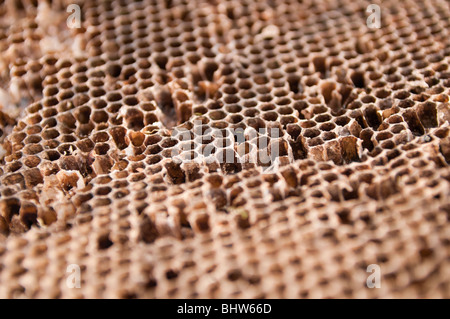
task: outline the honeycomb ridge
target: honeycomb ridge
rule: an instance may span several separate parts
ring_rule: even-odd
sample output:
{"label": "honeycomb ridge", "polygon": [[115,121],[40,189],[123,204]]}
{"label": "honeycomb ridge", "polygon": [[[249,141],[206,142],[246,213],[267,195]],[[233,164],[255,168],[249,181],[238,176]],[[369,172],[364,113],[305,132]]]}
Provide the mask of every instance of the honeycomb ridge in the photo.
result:
{"label": "honeycomb ridge", "polygon": [[[450,12],[448,1],[311,1],[203,0],[77,1],[82,13],[82,28],[70,29],[66,25],[68,1],[5,1],[0,4],[0,128],[1,132],[0,199],[0,297],[15,298],[375,298],[424,297],[449,298],[450,214],[450,68]],[[366,26],[368,4],[377,3],[382,9],[381,29],[371,29]],[[81,289],[71,289],[66,285],[67,266],[78,265],[81,270]],[[382,285],[380,289],[367,289],[368,265],[380,265]]]}

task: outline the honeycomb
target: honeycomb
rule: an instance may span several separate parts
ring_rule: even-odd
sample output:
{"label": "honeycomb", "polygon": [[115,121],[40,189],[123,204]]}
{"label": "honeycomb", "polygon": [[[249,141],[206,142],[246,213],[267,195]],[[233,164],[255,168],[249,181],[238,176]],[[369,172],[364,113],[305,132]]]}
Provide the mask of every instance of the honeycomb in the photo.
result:
{"label": "honeycomb", "polygon": [[[0,156],[0,298],[450,298],[450,105],[450,10],[448,1],[280,0],[224,0],[58,1],[6,0],[0,2]],[[81,28],[71,29],[66,24],[68,5],[75,3],[81,7]],[[381,28],[368,28],[366,8],[373,3],[381,7]],[[368,266],[374,264],[381,268],[381,288],[367,288]],[[80,288],[71,289],[66,281],[71,264],[81,268]]]}

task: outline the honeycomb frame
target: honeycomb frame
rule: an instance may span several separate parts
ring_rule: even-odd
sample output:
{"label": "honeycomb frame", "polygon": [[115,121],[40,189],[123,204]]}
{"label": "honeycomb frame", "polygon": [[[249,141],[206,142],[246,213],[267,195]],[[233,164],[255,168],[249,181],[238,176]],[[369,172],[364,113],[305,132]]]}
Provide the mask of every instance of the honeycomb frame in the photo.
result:
{"label": "honeycomb frame", "polygon": [[[450,298],[450,210],[450,10],[447,1],[312,1],[204,0],[76,1],[82,11],[82,27],[74,30],[66,27],[68,1],[6,0],[0,3],[0,143],[0,298],[428,298]],[[366,25],[368,4],[377,3],[382,9],[381,27],[373,30]],[[366,287],[368,265],[378,264],[382,271],[380,290]],[[77,264],[81,270],[81,289],[71,289],[66,283],[68,266]]]}

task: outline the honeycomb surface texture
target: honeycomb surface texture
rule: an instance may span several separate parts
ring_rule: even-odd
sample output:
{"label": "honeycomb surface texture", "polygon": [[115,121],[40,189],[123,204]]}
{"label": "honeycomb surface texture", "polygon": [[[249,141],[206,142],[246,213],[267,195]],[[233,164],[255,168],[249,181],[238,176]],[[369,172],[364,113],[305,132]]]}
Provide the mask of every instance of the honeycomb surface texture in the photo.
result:
{"label": "honeycomb surface texture", "polygon": [[[66,26],[68,1],[5,1],[0,1],[0,118],[2,162],[0,166],[0,298],[372,298],[423,297],[450,298],[450,104],[450,5],[448,1],[365,1],[359,0],[319,1],[196,0],[78,1],[82,14],[81,28],[71,29]],[[373,2],[381,7],[381,28],[368,28],[366,8]],[[81,288],[70,289],[66,283],[68,266],[76,264],[81,268]],[[381,289],[367,289],[368,265],[381,266]],[[269,170],[261,152],[266,140],[280,151]],[[228,138],[232,130],[241,132],[242,141]],[[209,147],[215,151],[208,157],[199,156]],[[220,162],[224,155],[231,155],[232,161]],[[270,135],[274,128],[280,136]]]}

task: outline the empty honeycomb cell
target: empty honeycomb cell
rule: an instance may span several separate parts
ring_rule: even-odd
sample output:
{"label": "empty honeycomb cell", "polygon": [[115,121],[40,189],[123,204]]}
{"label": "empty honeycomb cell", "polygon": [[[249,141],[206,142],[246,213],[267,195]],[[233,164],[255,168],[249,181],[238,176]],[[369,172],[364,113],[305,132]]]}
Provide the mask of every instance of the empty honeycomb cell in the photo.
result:
{"label": "empty honeycomb cell", "polygon": [[24,164],[28,167],[33,168],[39,165],[40,161],[41,161],[39,157],[35,156],[29,156],[24,160]]}
{"label": "empty honeycomb cell", "polygon": [[33,203],[29,202],[25,202],[21,205],[19,213],[22,223],[29,227],[37,222],[37,208]]}
{"label": "empty honeycomb cell", "polygon": [[43,177],[39,169],[37,168],[33,168],[24,171],[24,176],[27,187],[34,186],[39,185],[37,184],[43,183]]}
{"label": "empty honeycomb cell", "polygon": [[437,125],[437,113],[436,106],[435,104],[431,102],[427,102],[418,106],[418,115],[421,122],[424,127],[427,128],[436,127]]}
{"label": "empty honeycomb cell", "polygon": [[83,152],[87,153],[91,151],[94,147],[95,145],[93,141],[88,138],[86,139],[85,139],[78,141],[76,145],[77,145],[77,149],[78,149]]}

